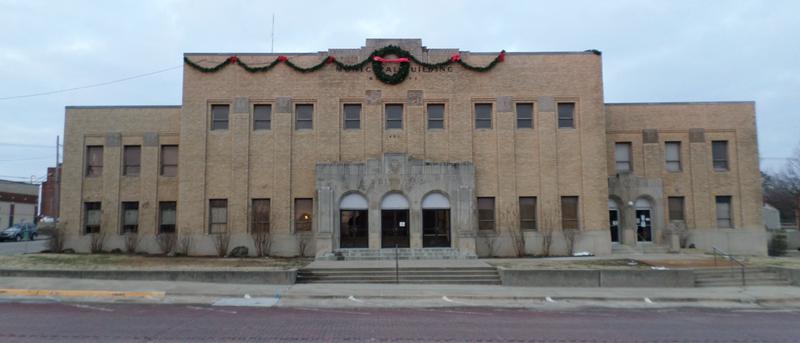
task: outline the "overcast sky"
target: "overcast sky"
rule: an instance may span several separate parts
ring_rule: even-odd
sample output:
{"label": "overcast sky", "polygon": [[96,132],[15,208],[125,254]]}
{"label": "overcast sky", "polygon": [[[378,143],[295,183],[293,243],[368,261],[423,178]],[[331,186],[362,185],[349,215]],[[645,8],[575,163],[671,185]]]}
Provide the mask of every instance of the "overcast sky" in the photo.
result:
{"label": "overcast sky", "polygon": [[361,47],[366,38],[422,38],[424,45],[433,48],[458,48],[471,51],[580,51],[592,48],[603,51],[606,102],[755,100],[762,168],[779,169],[800,140],[800,20],[800,1],[559,1],[559,5],[551,1],[371,1],[367,2],[331,1],[127,1],[64,1],[0,0],[0,98],[85,86],[171,68],[165,72],[105,86],[43,96],[0,100],[0,178],[18,180],[44,177],[47,167],[55,163],[55,136],[62,135],[64,105],[174,105],[181,104],[182,52],[270,52],[271,16],[276,15],[274,48],[276,52],[302,52]]}

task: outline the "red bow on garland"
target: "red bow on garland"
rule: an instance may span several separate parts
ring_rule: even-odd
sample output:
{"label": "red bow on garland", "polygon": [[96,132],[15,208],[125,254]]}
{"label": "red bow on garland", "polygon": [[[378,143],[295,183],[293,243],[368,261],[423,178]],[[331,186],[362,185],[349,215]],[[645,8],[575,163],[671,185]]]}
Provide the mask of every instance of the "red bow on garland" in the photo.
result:
{"label": "red bow on garland", "polygon": [[461,58],[460,54],[455,54],[451,56],[451,61],[453,62],[457,62],[461,60]]}
{"label": "red bow on garland", "polygon": [[289,59],[285,56],[281,55],[276,59],[280,62],[285,62]]}
{"label": "red bow on garland", "polygon": [[498,61],[500,62],[504,62],[505,56],[505,50],[502,50],[499,55],[498,57]]}
{"label": "red bow on garland", "polygon": [[227,60],[229,60],[231,64],[237,64],[238,60],[238,57],[234,55],[234,56],[229,57],[229,59]]}
{"label": "red bow on garland", "polygon": [[329,56],[326,61],[327,64],[330,64],[335,62],[335,58],[333,56]]}
{"label": "red bow on garland", "polygon": [[410,62],[409,58],[404,58],[406,57],[401,58],[391,59],[386,59],[378,56],[374,56],[372,60],[385,63],[397,63]]}

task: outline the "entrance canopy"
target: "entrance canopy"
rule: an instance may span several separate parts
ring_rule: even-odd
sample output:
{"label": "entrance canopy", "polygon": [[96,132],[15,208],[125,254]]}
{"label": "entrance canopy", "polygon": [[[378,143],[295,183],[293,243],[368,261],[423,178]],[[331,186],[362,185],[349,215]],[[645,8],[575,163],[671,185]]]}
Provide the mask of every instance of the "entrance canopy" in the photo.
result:
{"label": "entrance canopy", "polygon": [[434,192],[426,195],[422,202],[422,209],[449,209],[450,207],[449,200],[444,195],[440,193]]}
{"label": "entrance canopy", "polygon": [[409,209],[409,203],[407,199],[401,194],[397,193],[390,193],[384,197],[381,203],[381,209],[400,210]]}
{"label": "entrance canopy", "polygon": [[650,202],[648,199],[641,197],[642,198],[638,198],[635,203],[635,208],[638,209],[649,209],[652,207]]}
{"label": "entrance canopy", "polygon": [[362,195],[358,193],[350,193],[342,198],[339,206],[341,210],[364,210],[368,209],[368,202],[366,198]]}

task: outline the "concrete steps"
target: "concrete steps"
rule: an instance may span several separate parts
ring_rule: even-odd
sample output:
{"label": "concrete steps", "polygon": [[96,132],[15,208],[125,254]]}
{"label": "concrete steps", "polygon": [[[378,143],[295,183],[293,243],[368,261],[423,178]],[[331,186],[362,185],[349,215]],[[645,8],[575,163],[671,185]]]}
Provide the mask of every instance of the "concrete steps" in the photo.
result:
{"label": "concrete steps", "polygon": [[307,268],[298,270],[297,283],[397,283],[399,274],[399,282],[407,284],[474,284],[495,285],[501,283],[497,270],[492,267],[459,267],[439,268],[414,267],[410,268],[400,268],[398,275],[394,268]]}
{"label": "concrete steps", "polygon": [[405,248],[397,249],[389,248],[387,249],[340,249],[326,255],[317,257],[318,260],[325,260],[332,261],[336,260],[353,261],[368,261],[391,260],[399,259],[400,260],[437,260],[460,259],[476,259],[477,255],[464,253],[452,248]]}
{"label": "concrete steps", "polygon": [[[741,269],[737,268],[724,267],[726,268],[700,269],[694,271],[696,287],[737,287],[742,286],[742,278]],[[790,281],[779,273],[765,268],[745,268],[745,286],[787,286],[791,284]]]}

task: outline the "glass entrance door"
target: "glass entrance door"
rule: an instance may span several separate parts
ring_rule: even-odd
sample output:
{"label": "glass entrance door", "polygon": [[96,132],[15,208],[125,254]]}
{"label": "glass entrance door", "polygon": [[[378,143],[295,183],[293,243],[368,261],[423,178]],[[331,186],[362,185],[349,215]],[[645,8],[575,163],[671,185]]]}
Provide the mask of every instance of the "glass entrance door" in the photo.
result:
{"label": "glass entrance door", "polygon": [[368,248],[368,210],[340,210],[340,248]]}
{"label": "glass entrance door", "polygon": [[382,234],[381,245],[382,248],[393,248],[396,246],[400,248],[406,248],[410,247],[409,230],[409,210],[405,209],[401,210],[388,210],[384,209],[382,212],[382,221],[381,230]]}
{"label": "glass entrance door", "polygon": [[423,247],[450,247],[450,209],[423,209],[422,213],[423,217]]}
{"label": "glass entrance door", "polygon": [[652,236],[651,215],[649,209],[637,209],[635,213],[636,215],[637,237],[637,241],[642,242],[652,242]]}
{"label": "glass entrance door", "polygon": [[609,224],[611,239],[612,242],[619,243],[619,210],[609,210]]}

